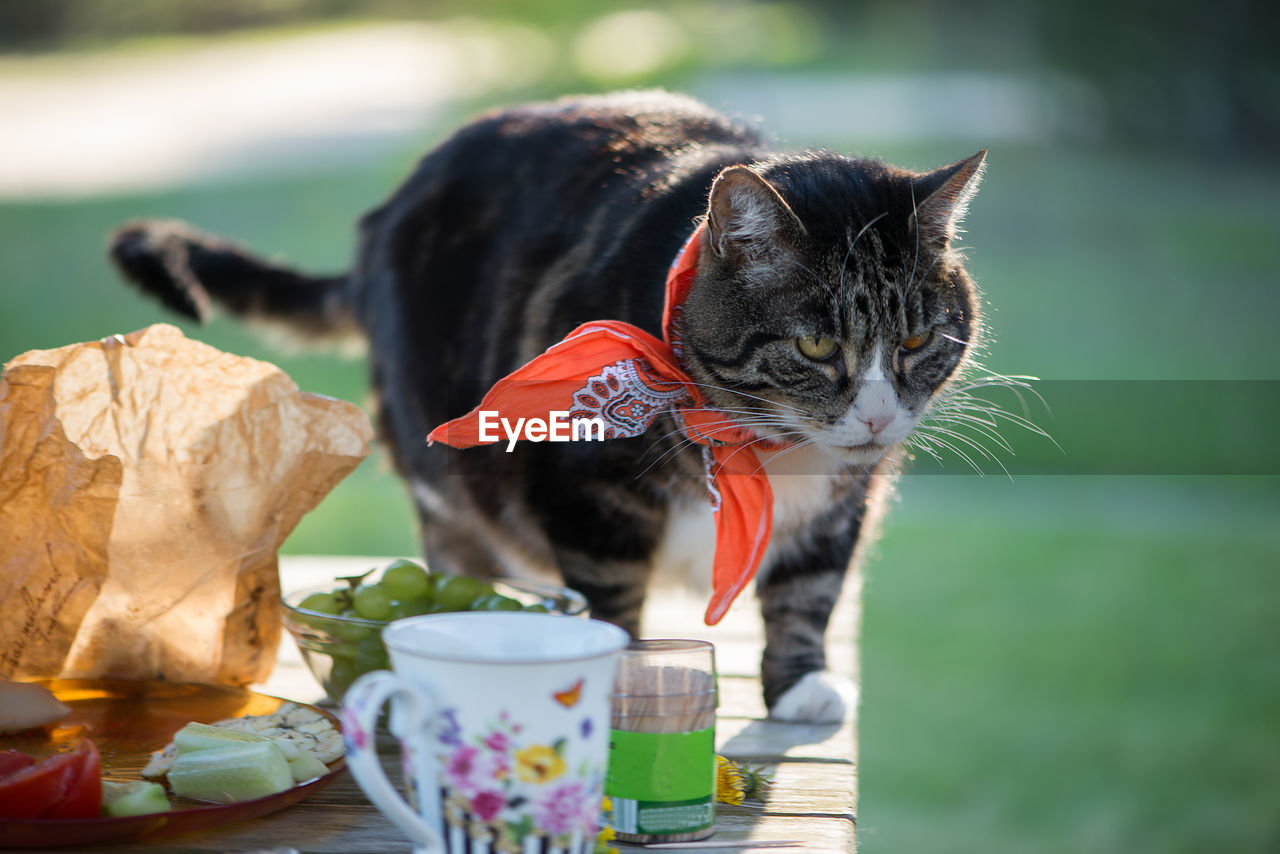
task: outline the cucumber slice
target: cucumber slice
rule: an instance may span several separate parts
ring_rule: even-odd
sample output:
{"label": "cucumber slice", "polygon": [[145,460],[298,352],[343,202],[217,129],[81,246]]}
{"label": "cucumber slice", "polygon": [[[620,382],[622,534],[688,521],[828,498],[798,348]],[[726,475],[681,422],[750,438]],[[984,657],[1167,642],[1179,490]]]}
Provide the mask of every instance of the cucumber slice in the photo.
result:
{"label": "cucumber slice", "polygon": [[144,781],[128,782],[123,783],[104,780],[102,784],[103,798],[102,815],[113,817],[145,815],[166,812],[170,807],[164,787],[158,783]]}
{"label": "cucumber slice", "polygon": [[175,733],[173,741],[180,753],[210,749],[221,749],[232,745],[267,742],[268,738],[243,731],[193,722],[187,724]]}
{"label": "cucumber slice", "polygon": [[180,752],[168,774],[169,786],[175,794],[193,799],[222,803],[230,803],[260,798],[289,789],[294,785],[294,777],[282,752],[273,741],[265,740],[230,745],[224,747]]}
{"label": "cucumber slice", "polygon": [[299,757],[305,751],[301,748],[293,741],[285,737],[268,736],[281,750],[287,761],[291,763]]}
{"label": "cucumber slice", "polygon": [[296,759],[289,760],[289,767],[295,782],[300,783],[323,776],[329,772],[327,767],[312,751],[300,750]]}

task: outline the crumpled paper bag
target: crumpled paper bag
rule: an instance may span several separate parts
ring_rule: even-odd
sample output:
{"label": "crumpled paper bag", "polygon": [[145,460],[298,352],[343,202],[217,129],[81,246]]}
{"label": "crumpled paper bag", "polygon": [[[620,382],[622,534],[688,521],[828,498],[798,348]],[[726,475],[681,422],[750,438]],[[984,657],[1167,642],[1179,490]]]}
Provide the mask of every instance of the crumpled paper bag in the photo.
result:
{"label": "crumpled paper bag", "polygon": [[245,684],[265,679],[273,668],[280,631],[277,549],[299,520],[368,454],[372,431],[367,415],[353,404],[299,391],[295,383],[275,365],[232,355],[186,337],[175,326],[157,324],[132,334],[21,355],[7,364],[0,378],[0,676],[147,679]]}

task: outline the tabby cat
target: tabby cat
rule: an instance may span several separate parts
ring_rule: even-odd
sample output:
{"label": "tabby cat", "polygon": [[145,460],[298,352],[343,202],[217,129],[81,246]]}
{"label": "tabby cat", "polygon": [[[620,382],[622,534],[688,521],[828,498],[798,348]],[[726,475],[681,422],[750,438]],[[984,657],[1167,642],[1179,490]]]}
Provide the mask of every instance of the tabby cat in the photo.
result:
{"label": "tabby cat", "polygon": [[475,407],[489,386],[589,320],[620,319],[661,337],[666,270],[698,224],[702,252],[683,318],[682,366],[725,416],[762,439],[759,454],[774,490],[773,538],[755,579],[767,634],[761,678],[772,717],[790,720],[837,721],[849,710],[849,689],[825,670],[824,631],[857,545],[866,532],[894,454],[963,363],[980,326],[978,297],[952,242],[983,167],[986,152],[924,174],[826,152],[773,153],[756,133],[685,97],[654,91],[562,99],[490,113],[458,131],[426,156],[390,200],[361,219],[358,255],[349,274],[315,278],[254,257],[226,242],[173,221],[133,222],[116,233],[110,251],[125,276],[173,310],[203,321],[214,304],[241,316],[319,335],[362,334],[368,340],[380,431],[413,495],[427,559],[434,569],[481,574],[554,572],[587,596],[594,614],[636,633],[647,583],[656,566],[706,565],[713,547],[703,456],[668,412],[645,435],[608,441],[499,445],[460,450],[423,441],[432,428]]}

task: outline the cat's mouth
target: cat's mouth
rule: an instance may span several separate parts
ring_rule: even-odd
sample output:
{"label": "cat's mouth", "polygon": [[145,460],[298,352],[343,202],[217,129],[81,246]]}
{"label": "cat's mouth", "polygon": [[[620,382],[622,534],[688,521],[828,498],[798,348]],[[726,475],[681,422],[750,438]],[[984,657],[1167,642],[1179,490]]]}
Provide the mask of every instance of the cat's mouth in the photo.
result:
{"label": "cat's mouth", "polygon": [[861,465],[870,465],[879,461],[890,449],[890,445],[871,440],[860,444],[843,445],[831,444],[826,445],[829,453],[846,463]]}

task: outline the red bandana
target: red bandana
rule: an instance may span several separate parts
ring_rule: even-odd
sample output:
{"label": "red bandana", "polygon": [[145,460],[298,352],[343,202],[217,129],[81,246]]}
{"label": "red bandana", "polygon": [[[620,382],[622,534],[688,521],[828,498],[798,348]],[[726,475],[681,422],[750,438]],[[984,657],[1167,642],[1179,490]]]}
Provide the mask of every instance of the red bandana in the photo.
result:
{"label": "red bandana", "polygon": [[499,440],[480,436],[479,412],[496,412],[513,423],[519,418],[550,419],[550,413],[568,411],[568,419],[597,418],[605,421],[605,438],[641,436],[664,411],[674,411],[688,438],[702,445],[716,530],[712,597],[705,615],[707,625],[715,625],[755,574],[771,537],[773,491],[752,447],[760,438],[711,407],[699,386],[678,364],[682,306],[695,277],[704,227],[698,227],[678,255],[667,276],[663,342],[632,324],[611,320],[587,322],[541,354],[496,383],[472,412],[434,428],[427,439],[462,449]]}

